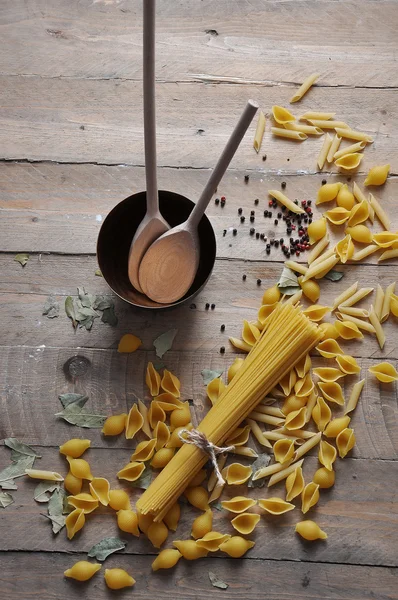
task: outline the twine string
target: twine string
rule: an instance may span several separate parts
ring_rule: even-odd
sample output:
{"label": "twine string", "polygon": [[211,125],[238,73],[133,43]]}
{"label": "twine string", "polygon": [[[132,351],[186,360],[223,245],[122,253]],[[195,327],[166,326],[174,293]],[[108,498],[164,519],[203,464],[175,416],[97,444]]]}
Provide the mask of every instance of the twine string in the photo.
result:
{"label": "twine string", "polygon": [[217,479],[217,483],[220,485],[224,485],[225,481],[220,471],[217,460],[217,455],[233,451],[236,446],[220,447],[209,441],[203,433],[196,429],[189,430],[184,429],[178,433],[181,442],[194,445],[208,455],[214,468]]}

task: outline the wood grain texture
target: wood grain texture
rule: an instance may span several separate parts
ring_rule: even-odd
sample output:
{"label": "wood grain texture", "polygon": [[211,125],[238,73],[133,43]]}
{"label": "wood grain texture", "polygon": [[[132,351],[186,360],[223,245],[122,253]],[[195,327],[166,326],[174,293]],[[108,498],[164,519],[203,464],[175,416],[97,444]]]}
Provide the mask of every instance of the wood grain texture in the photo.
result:
{"label": "wood grain texture", "polygon": [[[118,354],[116,350],[102,350],[62,348],[2,348],[0,352],[0,370],[4,375],[0,387],[0,437],[13,436],[33,444],[56,446],[70,437],[88,434],[94,447],[105,448],[114,447],[131,449],[135,445],[121,437],[111,439],[102,437],[100,430],[86,430],[74,427],[53,416],[62,409],[58,398],[59,394],[72,391],[88,395],[90,399],[88,406],[95,414],[111,415],[128,411],[138,397],[150,401],[145,382],[145,371],[148,360],[152,360],[155,364],[158,360],[154,354],[140,351],[128,356]],[[357,409],[352,417],[352,426],[356,429],[357,445],[352,455],[359,458],[398,459],[398,415],[396,386],[379,383],[367,370],[377,362],[361,358],[360,363],[362,370],[360,376],[348,376],[341,382],[346,399],[358,378],[366,378],[366,383]],[[182,398],[190,400],[193,422],[200,422],[210,407],[201,375],[203,369],[224,369],[224,376],[233,359],[205,352],[177,352],[171,351],[164,356],[164,364],[182,380]],[[317,366],[334,365],[334,361],[314,357],[313,364]],[[342,412],[340,408],[332,406],[333,413],[336,417]],[[259,452],[263,451],[252,439],[252,445]],[[389,361],[396,366],[397,361]]]}
{"label": "wood grain texture", "polygon": [[[152,556],[136,556],[132,565],[130,556],[118,554],[108,558],[102,569],[88,585],[64,579],[62,573],[76,561],[86,559],[86,554],[69,555],[54,553],[25,553],[7,552],[0,555],[3,568],[0,574],[0,580],[5,596],[21,600],[25,600],[34,588],[43,600],[54,600],[58,598],[81,599],[82,593],[90,595],[94,592],[97,600],[108,600],[115,597],[115,593],[107,589],[103,580],[104,568],[124,568],[133,575],[137,582],[132,590],[127,590],[122,596],[132,595],[139,600],[160,597],[168,593],[178,600],[206,600],[210,595],[217,599],[239,600],[247,594],[254,600],[263,600],[265,590],[276,600],[290,600],[292,585],[297,600],[306,600],[310,597],[326,597],[331,600],[397,600],[396,590],[397,576],[396,569],[378,568],[376,579],[374,569],[368,566],[332,565],[318,563],[279,561],[254,561],[246,560],[239,562],[233,559],[212,556],[193,563],[181,560],[176,569],[151,574]],[[211,586],[208,576],[209,570],[229,584],[228,590],[220,590]]]}
{"label": "wood grain texture", "polygon": [[[249,537],[257,542],[248,557],[252,558],[333,563],[366,564],[398,566],[398,562],[394,546],[398,533],[398,507],[394,501],[398,488],[398,461],[346,459],[335,462],[336,478],[335,487],[322,491],[318,505],[303,517],[300,509],[301,500],[295,503],[298,508],[280,517],[265,514],[257,507],[252,509],[263,516],[254,533]],[[67,540],[65,529],[57,537],[52,534],[50,524],[40,514],[46,511],[46,506],[35,502],[32,495],[38,482],[22,478],[17,480],[18,490],[12,493],[16,502],[4,511],[0,523],[2,549],[71,552],[87,551],[91,546],[104,537],[119,535],[128,541],[127,554],[157,554],[156,550],[143,535],[138,539],[119,531],[116,524],[115,512],[109,508],[100,508],[88,516],[84,530],[71,541]],[[126,489],[133,504],[142,493],[127,483],[116,479],[116,472],[129,462],[130,451],[113,448],[111,452],[107,449],[91,449],[84,454],[94,474],[108,478],[112,488]],[[294,532],[295,523],[306,518],[315,520],[328,534],[327,543],[307,544]],[[246,491],[246,486],[227,486],[222,498],[227,499],[237,495],[248,495],[254,498],[284,497],[286,483],[282,482],[272,487]],[[173,539],[189,539],[193,519],[201,513],[183,502],[181,519],[176,533],[170,532],[166,547],[170,547]],[[42,458],[38,461],[40,468],[51,469],[66,475],[68,466],[64,457],[59,454],[56,448],[39,448]],[[213,530],[233,534],[233,529],[229,522],[235,516],[227,511],[213,509]],[[316,457],[308,457],[303,464],[304,478],[308,482],[319,465]],[[1,448],[1,465],[8,459],[8,451]],[[32,533],[26,535],[28,528]]]}
{"label": "wood grain texture", "polygon": [[[214,3],[189,0],[182,4],[160,0],[157,5],[157,77],[162,80],[185,81],[195,77],[205,80],[259,82],[265,86],[277,81],[289,86],[300,83],[311,72],[322,73],[321,86],[398,86],[395,64],[394,45],[397,22],[396,6],[392,0],[376,2],[358,0],[343,2],[309,0],[232,2],[225,0]],[[34,0],[27,5],[21,0],[7,1],[2,6],[2,36],[3,48],[0,60],[0,71],[9,74],[38,75],[52,78],[57,77],[141,79],[142,33],[141,5],[138,1],[96,2],[84,1],[72,6],[65,0]]]}
{"label": "wood grain texture", "polygon": [[[0,158],[11,160],[50,160],[60,162],[91,162],[107,164],[144,165],[141,88],[135,82],[116,80],[49,79],[37,77],[0,76],[0,88],[2,92],[0,115],[3,125],[0,131]],[[291,94],[291,88],[236,85],[221,86],[214,84],[192,83],[160,83],[157,87],[157,160],[159,166],[207,168],[214,166],[249,96],[258,101],[263,111],[269,114],[272,104],[287,105]],[[317,88],[292,110],[297,115],[306,110],[336,110],[339,118],[351,126],[374,136],[375,143],[365,154],[361,169],[367,170],[377,162],[382,164],[390,161],[393,174],[398,172],[398,148],[396,91],[387,89]],[[281,168],[290,158],[290,168],[302,171],[314,171],[322,140],[318,138],[299,143],[272,137],[269,124],[260,150],[277,158],[276,168]],[[253,123],[230,165],[234,168],[244,160],[246,168],[255,169],[262,165],[262,158],[253,150],[253,141],[256,124]]]}

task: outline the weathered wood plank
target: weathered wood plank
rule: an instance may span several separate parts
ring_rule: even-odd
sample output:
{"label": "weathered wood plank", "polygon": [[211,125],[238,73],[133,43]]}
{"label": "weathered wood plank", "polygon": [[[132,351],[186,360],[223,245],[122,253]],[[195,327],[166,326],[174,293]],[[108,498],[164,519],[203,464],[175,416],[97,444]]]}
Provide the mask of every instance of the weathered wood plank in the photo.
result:
{"label": "weathered wood plank", "polygon": [[[116,203],[144,186],[143,168],[108,167],[92,165],[65,165],[2,163],[0,167],[0,251],[57,252],[74,254],[95,252],[96,239],[102,222],[108,212]],[[283,180],[287,183],[285,192],[292,198],[311,200],[315,219],[332,207],[333,203],[315,207],[314,202],[318,190],[325,175],[319,174],[315,176],[304,175],[288,176],[282,170],[280,174],[267,171],[251,172],[249,182],[244,184],[244,170],[229,170],[225,176],[219,189],[218,196],[224,194],[227,200],[224,208],[211,202],[207,211],[216,233],[219,257],[269,261],[285,259],[281,249],[273,247],[269,256],[265,250],[265,242],[249,235],[251,226],[270,239],[289,238],[284,221],[278,218],[278,225],[274,223],[280,209],[272,209],[272,218],[264,217],[263,212],[268,209],[268,189],[279,189]],[[209,170],[176,169],[159,169],[160,187],[183,193],[196,201],[209,175]],[[396,197],[398,193],[398,178],[392,177],[384,187],[375,191],[391,219],[393,231],[398,229],[398,217],[395,209]],[[329,228],[332,241],[338,241],[343,235],[343,227]],[[346,181],[346,177],[339,175],[328,177],[328,181]],[[237,209],[242,207],[246,222],[241,224]],[[366,263],[377,263],[378,253],[366,259]],[[251,210],[255,210],[255,220],[252,224],[249,219]],[[379,231],[381,227],[376,220],[372,230]],[[362,186],[364,177],[356,177],[358,184]],[[296,260],[305,261],[305,253]],[[253,201],[258,198],[260,203],[256,206]],[[237,228],[237,236],[233,235],[233,228]],[[297,230],[291,234],[296,237]]]}
{"label": "weathered wood plank", "polygon": [[[336,482],[334,487],[327,491],[322,491],[318,505],[303,517],[298,499],[297,508],[281,517],[263,516],[251,538],[257,541],[249,556],[253,558],[333,563],[370,564],[385,566],[398,566],[394,542],[398,534],[397,506],[394,499],[398,490],[398,461],[360,460],[347,458],[336,463]],[[64,531],[57,536],[53,536],[50,525],[40,514],[46,511],[45,505],[34,503],[33,492],[37,482],[22,478],[17,481],[19,488],[13,494],[15,503],[3,511],[0,526],[2,548],[7,550],[86,551],[101,538],[119,534],[131,540],[126,551],[134,555],[156,553],[149,541],[142,536],[138,540],[118,531],[113,509],[102,508],[87,516],[87,522],[81,534],[69,542]],[[130,451],[113,449],[109,450],[90,449],[84,456],[89,461],[94,474],[108,478],[112,487],[120,487],[129,491],[133,503],[141,493],[124,482],[116,480],[116,472],[129,461]],[[327,543],[303,544],[294,532],[294,525],[304,518],[313,518],[328,534]],[[284,495],[285,490],[283,482],[277,486],[247,491],[246,486],[229,486],[223,495],[225,499],[240,494],[261,498]],[[41,458],[38,462],[42,468],[53,469],[63,474],[67,473],[67,462],[55,449],[40,448]],[[192,521],[200,513],[185,503],[182,508],[182,517],[176,534],[169,534],[168,546],[173,539],[189,539]],[[213,530],[233,533],[229,522],[233,517],[230,512],[214,510]],[[308,482],[319,465],[316,457],[308,457],[304,463],[304,476]],[[0,453],[2,465],[8,458],[8,451],[3,448]]]}
{"label": "weathered wood plank", "polygon": [[[323,1],[251,2],[238,1],[232,4],[226,0],[207,5],[191,0],[182,4],[159,1],[157,10],[158,78],[164,80],[187,80],[193,76],[223,80],[259,81],[268,84],[273,81],[300,82],[311,72],[323,72],[322,85],[372,86],[392,86],[398,84],[395,66],[394,46],[396,27],[396,7],[393,1],[373,2],[368,0],[344,2]],[[27,5],[19,0],[3,4],[2,27],[3,50],[0,59],[0,71],[9,74],[33,74],[48,77],[89,77],[141,79],[142,43],[142,11],[139,2],[80,2],[74,7],[64,0],[36,0]]]}
{"label": "weathered wood plank", "polygon": [[[61,162],[86,162],[143,165],[143,129],[141,88],[134,81],[55,79],[2,76],[0,82],[2,93],[0,144],[1,152],[0,157],[9,160],[51,160]],[[157,87],[157,130],[158,164],[162,166],[191,166],[197,168],[213,167],[249,96],[258,99],[264,111],[269,112],[273,104],[287,104],[292,88],[234,85],[161,83]],[[374,89],[318,88],[293,110],[297,115],[304,110],[336,110],[339,118],[353,127],[374,135],[374,148],[367,151],[361,168],[367,169],[375,163],[391,163],[393,173],[398,171],[397,107],[394,90]],[[268,124],[261,151],[279,158],[274,168],[280,168],[290,159],[290,168],[305,171],[314,171],[322,139],[309,139],[298,145],[288,140],[272,139]],[[262,165],[262,158],[252,148],[255,124],[251,126],[231,165],[236,167],[244,159],[246,168],[257,168]]]}
{"label": "weathered wood plank", "polygon": [[[0,285],[0,317],[2,324],[1,346],[23,345],[32,346],[44,344],[50,346],[96,348],[115,348],[120,337],[127,331],[131,331],[142,337],[144,349],[151,349],[153,340],[164,331],[174,327],[180,330],[174,344],[174,350],[189,351],[201,351],[217,353],[223,344],[227,353],[234,352],[228,341],[229,336],[240,337],[243,319],[255,320],[264,290],[273,285],[279,279],[282,269],[282,263],[270,263],[217,260],[213,273],[206,287],[194,300],[195,309],[188,303],[170,311],[159,311],[154,319],[147,311],[135,309],[115,297],[115,304],[119,322],[117,327],[111,327],[97,320],[90,332],[80,329],[75,332],[63,309],[66,295],[76,295],[76,286],[84,286],[89,293],[106,294],[110,292],[103,278],[95,276],[96,262],[94,257],[74,256],[33,255],[23,270],[11,254],[0,254],[0,269],[3,276]],[[378,282],[384,287],[398,279],[397,265],[382,266],[358,265],[342,265],[337,267],[346,274],[340,282],[321,281],[320,303],[329,306],[337,295],[357,280],[362,287],[375,287]],[[387,337],[384,349],[380,351],[376,338],[368,333],[362,340],[354,340],[345,346],[354,356],[398,358],[398,350],[396,342],[397,319],[391,315],[388,321],[383,325]],[[49,294],[54,294],[60,304],[60,316],[54,320],[42,315],[42,308]],[[361,306],[368,307],[374,299],[374,293],[361,302]],[[216,304],[215,310],[206,310],[205,303]],[[222,324],[226,325],[225,333],[219,330]],[[305,306],[311,303],[304,298],[302,302]],[[261,286],[256,285],[258,277],[262,281]],[[334,316],[327,316],[326,320],[334,320]],[[242,274],[247,276],[243,282]]]}
{"label": "weathered wood plank", "polygon": [[[151,574],[152,556],[136,556],[132,565],[131,557],[119,554],[108,558],[102,570],[90,584],[83,584],[86,594],[94,587],[97,600],[108,600],[111,596],[102,579],[104,568],[124,568],[133,575],[136,580],[132,593],[137,600],[145,600],[149,597],[156,598],[169,594],[177,600],[206,600],[209,596],[231,600],[240,600],[244,594],[255,600],[263,600],[265,590],[276,600],[291,600],[291,588],[295,588],[295,599],[306,600],[310,597],[326,597],[331,600],[396,600],[396,570],[389,568],[379,568],[376,573],[370,566],[336,565],[303,562],[295,563],[287,561],[240,561],[212,556],[194,564],[181,560],[176,569]],[[73,556],[54,553],[24,553],[9,552],[1,554],[2,570],[0,577],[5,596],[21,600],[26,600],[34,588],[43,600],[52,600],[56,597],[80,600],[82,596],[82,586],[63,577],[63,572],[78,560],[85,560],[86,554],[77,554]],[[209,570],[229,584],[228,591],[211,587],[208,576]]]}
{"label": "weathered wood plank", "polygon": [[[102,436],[100,430],[87,431],[72,426],[53,416],[62,409],[58,398],[58,394],[74,391],[88,395],[90,399],[89,407],[94,413],[108,415],[126,412],[139,397],[150,401],[145,383],[145,372],[147,361],[152,360],[156,364],[158,360],[154,354],[140,351],[130,356],[118,354],[116,350],[91,350],[87,348],[2,348],[0,352],[0,371],[3,375],[0,385],[0,439],[10,436],[21,438],[28,443],[56,446],[69,437],[88,434],[95,447],[106,448],[110,446],[130,448],[135,445],[121,437],[110,441]],[[352,418],[352,424],[356,431],[357,445],[353,453],[353,457],[364,458],[398,459],[398,414],[396,386],[379,383],[368,371],[369,366],[376,364],[376,360],[360,359],[361,370],[360,378],[367,378],[359,406]],[[201,351],[193,352],[171,352],[164,356],[164,364],[179,376],[182,382],[182,397],[191,400],[193,420],[195,424],[201,420],[210,407],[200,371],[206,368],[224,369],[225,374],[233,359]],[[350,376],[343,381],[344,393],[347,399],[352,387],[359,377]],[[322,358],[313,358],[314,365],[321,366],[335,363]],[[332,407],[334,416],[338,416],[342,410]],[[254,445],[261,453],[261,447]],[[396,366],[396,361],[389,361]]]}

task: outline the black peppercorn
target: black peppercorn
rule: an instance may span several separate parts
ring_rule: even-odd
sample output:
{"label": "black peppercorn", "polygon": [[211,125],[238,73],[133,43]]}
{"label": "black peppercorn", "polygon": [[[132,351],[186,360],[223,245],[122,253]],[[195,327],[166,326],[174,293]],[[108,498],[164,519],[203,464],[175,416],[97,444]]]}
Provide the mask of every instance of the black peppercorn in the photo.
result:
{"label": "black peppercorn", "polygon": [[217,206],[220,202],[220,199],[219,198],[215,198],[215,203]]}
{"label": "black peppercorn", "polygon": [[242,274],[244,275],[242,277],[243,281],[245,281],[247,277],[246,274]]}
{"label": "black peppercorn", "polygon": [[262,157],[262,160],[265,161],[266,161],[267,157],[267,156],[265,153]]}
{"label": "black peppercorn", "polygon": [[259,239],[260,235],[259,231],[258,233],[257,231],[256,233],[255,236],[256,234],[256,239]]}
{"label": "black peppercorn", "polygon": [[235,227],[233,230],[233,235],[236,236],[237,234],[237,230]]}
{"label": "black peppercorn", "polygon": [[225,237],[227,232],[227,231],[225,228],[223,231],[223,237]]}
{"label": "black peppercorn", "polygon": [[250,221],[252,224],[255,220],[255,217],[253,216],[254,215],[250,216]]}
{"label": "black peppercorn", "polygon": [[225,329],[225,324],[222,324],[220,328],[221,331],[224,331]]}
{"label": "black peppercorn", "polygon": [[259,199],[258,198],[254,200],[254,204],[257,205],[259,204]]}
{"label": "black peppercorn", "polygon": [[210,307],[210,304],[208,303],[205,304],[205,308],[207,311]]}
{"label": "black peppercorn", "polygon": [[261,284],[261,279],[257,279],[257,285],[260,286]]}
{"label": "black peppercorn", "polygon": [[247,184],[249,180],[249,176],[247,173],[244,177],[245,184],[246,182]]}
{"label": "black peppercorn", "polygon": [[274,222],[275,225],[278,225],[278,219],[275,219]]}
{"label": "black peppercorn", "polygon": [[323,184],[321,185],[325,185],[327,182],[326,178],[325,180],[324,178],[321,183]]}
{"label": "black peppercorn", "polygon": [[266,217],[268,216],[268,212],[266,209],[263,214],[265,218]]}
{"label": "black peppercorn", "polygon": [[245,222],[245,216],[242,215],[240,218],[240,222],[243,223]]}
{"label": "black peppercorn", "polygon": [[282,181],[281,185],[282,189],[285,189],[286,187],[286,182],[284,181]]}
{"label": "black peppercorn", "polygon": [[254,235],[255,231],[255,229],[254,228],[250,228],[250,235]]}
{"label": "black peppercorn", "polygon": [[238,208],[238,214],[241,215],[243,211],[243,209],[242,208]]}
{"label": "black peppercorn", "polygon": [[261,232],[260,237],[262,240],[265,238],[265,234],[263,233],[262,234]]}
{"label": "black peppercorn", "polygon": [[226,347],[222,346],[220,348],[220,353],[223,354],[225,353],[225,348]]}
{"label": "black peppercorn", "polygon": [[255,211],[253,210],[251,210],[250,215],[250,216],[254,216],[255,215]]}
{"label": "black peppercorn", "polygon": [[284,239],[282,238],[280,238],[279,242],[280,240],[280,244],[283,244],[284,243]]}
{"label": "black peppercorn", "polygon": [[213,303],[211,305],[211,309],[214,310],[216,305]]}
{"label": "black peppercorn", "polygon": [[270,248],[267,247],[266,249],[266,253],[269,254],[270,254]]}

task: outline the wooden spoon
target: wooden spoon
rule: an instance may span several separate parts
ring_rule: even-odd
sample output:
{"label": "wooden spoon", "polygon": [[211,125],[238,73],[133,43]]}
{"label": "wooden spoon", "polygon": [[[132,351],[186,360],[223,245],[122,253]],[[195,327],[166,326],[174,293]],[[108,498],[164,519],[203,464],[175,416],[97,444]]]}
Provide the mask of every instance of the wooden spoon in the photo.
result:
{"label": "wooden spoon", "polygon": [[156,165],[156,130],[155,107],[155,0],[144,0],[143,15],[143,86],[144,120],[145,165],[146,183],[146,191],[147,211],[145,216],[137,229],[131,244],[128,260],[128,274],[130,282],[138,291],[142,292],[139,281],[138,274],[139,268],[142,258],[149,247],[157,238],[171,228],[163,218],[159,210]]}
{"label": "wooden spoon", "polygon": [[177,301],[186,294],[193,282],[199,265],[200,244],[198,234],[198,225],[211,198],[226,170],[255,114],[258,108],[258,104],[250,100],[247,104],[197,203],[186,221],[167,232],[157,239],[150,247],[142,259],[139,270],[139,280],[141,288],[148,297],[157,302],[167,304]]}

